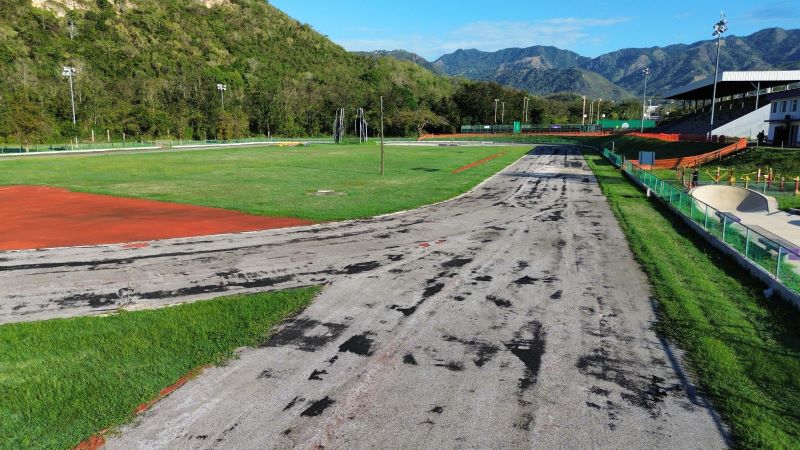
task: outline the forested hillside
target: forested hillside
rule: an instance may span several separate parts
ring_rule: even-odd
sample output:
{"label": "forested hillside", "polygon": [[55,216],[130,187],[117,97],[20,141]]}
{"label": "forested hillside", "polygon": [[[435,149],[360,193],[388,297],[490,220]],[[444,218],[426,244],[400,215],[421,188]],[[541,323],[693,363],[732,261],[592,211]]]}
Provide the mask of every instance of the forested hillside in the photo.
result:
{"label": "forested hillside", "polygon": [[[408,61],[353,55],[310,28],[260,0],[32,0],[0,0],[0,142],[44,142],[76,136],[87,138],[92,130],[103,137],[107,129],[118,138],[123,133],[132,138],[228,138],[249,135],[329,135],[336,109],[344,107],[352,115],[358,107],[366,108],[370,122],[377,124],[380,95],[385,97],[388,135],[399,135],[427,131],[452,131],[462,124],[462,110],[471,115],[477,108],[456,101],[491,102],[467,93],[476,84],[444,78]],[[69,85],[62,73],[63,66],[76,67],[75,90],[78,126],[72,125]],[[492,91],[490,95],[522,98],[523,93],[483,83],[481,91]],[[217,83],[227,84],[223,109]],[[490,112],[482,116],[463,119],[489,123]]]}

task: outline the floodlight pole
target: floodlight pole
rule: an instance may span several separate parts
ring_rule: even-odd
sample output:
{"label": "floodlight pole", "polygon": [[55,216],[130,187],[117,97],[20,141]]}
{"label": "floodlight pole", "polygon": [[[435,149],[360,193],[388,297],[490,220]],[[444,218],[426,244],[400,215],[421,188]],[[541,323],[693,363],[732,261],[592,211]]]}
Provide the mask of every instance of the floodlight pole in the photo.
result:
{"label": "floodlight pole", "polygon": [[596,124],[599,124],[602,99],[599,99],[598,101],[597,116],[597,120]]}
{"label": "floodlight pole", "polygon": [[523,114],[523,123],[527,123],[528,121],[528,115],[529,101],[529,97],[526,96],[524,99]]}
{"label": "floodlight pole", "polygon": [[495,99],[494,102],[495,103],[494,108],[494,123],[496,126],[497,122],[498,106],[500,100],[499,99]]}
{"label": "floodlight pole", "polygon": [[381,111],[381,144],[380,142],[381,148],[381,176],[385,175],[385,164],[384,141],[384,114],[383,95],[380,99]]}
{"label": "floodlight pole", "polygon": [[224,94],[227,89],[227,85],[218,82],[217,86],[217,90],[220,92],[221,96],[221,107],[224,113]]}
{"label": "floodlight pole", "polygon": [[501,124],[502,124],[506,123],[504,121],[505,105],[505,102],[501,102],[502,106],[501,119]]}
{"label": "floodlight pole", "polygon": [[76,110],[74,92],[73,78],[77,70],[73,67],[68,66],[63,68],[62,73],[63,76],[67,77],[69,81],[72,112],[72,121],[75,126],[77,124],[76,119]]}
{"label": "floodlight pole", "polygon": [[710,133],[713,133],[715,122],[715,115],[717,91],[717,85],[719,73],[719,69],[721,48],[721,40],[724,33],[728,30],[726,15],[722,11],[720,14],[720,21],[714,25],[714,33],[711,35],[717,38],[717,53],[714,77],[714,85],[713,90],[712,105],[710,129]]}
{"label": "floodlight pole", "polygon": [[582,122],[582,126],[585,126],[586,117],[586,106],[587,100],[586,96],[583,96],[583,105]]}
{"label": "floodlight pole", "polygon": [[647,115],[647,99],[646,101],[647,93],[647,84],[648,78],[651,73],[650,67],[643,70],[643,74],[645,79],[644,83],[643,100],[643,109],[641,125],[641,133],[645,132],[644,131],[644,122]]}

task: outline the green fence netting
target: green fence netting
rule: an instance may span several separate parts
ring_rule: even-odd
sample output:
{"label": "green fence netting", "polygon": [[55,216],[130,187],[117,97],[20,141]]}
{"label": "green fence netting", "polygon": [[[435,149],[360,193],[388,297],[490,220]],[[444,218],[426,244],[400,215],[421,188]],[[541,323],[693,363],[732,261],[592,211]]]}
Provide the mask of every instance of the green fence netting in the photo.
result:
{"label": "green fence netting", "polygon": [[622,156],[603,148],[602,153],[613,165],[621,168],[630,176],[650,190],[651,194],[673,207],[674,211],[684,216],[751,262],[760,267],[776,280],[796,294],[800,294],[800,248],[793,248],[776,241],[743,224],[733,215],[719,210],[692,197],[681,183],[665,180],[627,161]]}

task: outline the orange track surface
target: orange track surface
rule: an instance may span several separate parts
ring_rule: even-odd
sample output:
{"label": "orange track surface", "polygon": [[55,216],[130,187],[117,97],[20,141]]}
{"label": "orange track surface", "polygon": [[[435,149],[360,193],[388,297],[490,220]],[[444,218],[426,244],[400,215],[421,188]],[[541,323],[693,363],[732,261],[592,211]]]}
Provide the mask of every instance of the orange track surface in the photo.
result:
{"label": "orange track surface", "polygon": [[[0,187],[0,250],[15,250],[139,242],[164,239],[240,232],[307,225],[313,222],[298,219],[255,216],[228,210],[171,203],[73,192],[64,189],[34,186]],[[130,247],[136,248],[147,244],[137,244]]]}

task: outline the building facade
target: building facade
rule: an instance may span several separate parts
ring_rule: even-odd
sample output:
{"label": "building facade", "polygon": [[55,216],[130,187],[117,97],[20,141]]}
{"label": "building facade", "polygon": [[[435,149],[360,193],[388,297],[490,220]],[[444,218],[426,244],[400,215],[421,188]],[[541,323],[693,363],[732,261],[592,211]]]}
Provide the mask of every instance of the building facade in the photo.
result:
{"label": "building facade", "polygon": [[768,139],[774,146],[795,147],[800,147],[800,113],[800,90],[796,89],[775,95],[772,99],[771,106],[771,113],[768,121],[769,129]]}

